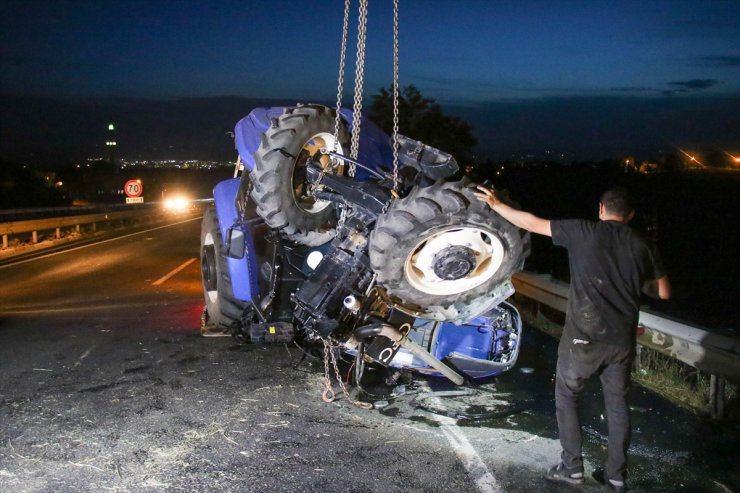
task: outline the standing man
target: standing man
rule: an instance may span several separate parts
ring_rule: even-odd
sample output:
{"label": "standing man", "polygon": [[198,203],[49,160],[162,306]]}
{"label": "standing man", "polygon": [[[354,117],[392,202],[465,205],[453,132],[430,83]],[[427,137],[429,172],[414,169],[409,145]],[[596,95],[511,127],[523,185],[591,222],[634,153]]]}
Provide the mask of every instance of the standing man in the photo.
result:
{"label": "standing man", "polygon": [[555,245],[568,248],[571,279],[565,326],[559,345],[556,375],[556,413],[562,450],[560,463],[547,471],[546,479],[576,484],[584,483],[581,430],[577,409],[578,401],[586,380],[594,374],[600,375],[609,429],[606,469],[594,471],[593,477],[617,492],[626,491],[627,455],[630,439],[629,409],[627,403],[631,368],[635,353],[640,293],[645,293],[655,298],[668,299],[672,290],[656,252],[651,249],[642,237],[628,226],[635,213],[629,193],[624,188],[612,188],[604,193],[599,204],[599,221],[575,219],[547,220],[504,204],[493,190],[479,185],[476,197],[513,224],[534,233],[550,236]]}

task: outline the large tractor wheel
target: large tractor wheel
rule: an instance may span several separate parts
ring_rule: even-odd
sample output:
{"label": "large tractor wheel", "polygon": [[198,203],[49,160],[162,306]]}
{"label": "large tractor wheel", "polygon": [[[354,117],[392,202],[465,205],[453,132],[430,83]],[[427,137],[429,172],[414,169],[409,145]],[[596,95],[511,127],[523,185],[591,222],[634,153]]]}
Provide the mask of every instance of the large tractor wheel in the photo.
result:
{"label": "large tractor wheel", "polygon": [[528,234],[521,231],[474,197],[471,182],[465,178],[459,182],[438,182],[426,188],[416,187],[407,197],[393,202],[388,211],[379,218],[369,241],[369,256],[379,284],[403,303],[419,307],[424,316],[438,320],[465,321],[491,308],[501,294],[501,289],[515,271],[521,270],[528,248]]}
{"label": "large tractor wheel", "polygon": [[[309,246],[316,246],[330,240],[335,234],[333,227],[335,220],[334,206],[329,202],[315,199],[310,192],[306,178],[306,164],[309,157],[319,156],[319,162],[328,171],[331,160],[329,156],[320,154],[321,148],[334,149],[335,111],[327,107],[316,105],[306,105],[287,109],[263,135],[260,146],[254,155],[255,166],[248,176],[252,187],[250,195],[257,208],[257,212],[270,227],[279,229],[287,239]],[[343,121],[338,134],[337,152],[342,153],[348,149],[349,136]],[[337,172],[343,173],[341,166]]]}
{"label": "large tractor wheel", "polygon": [[202,222],[201,233],[201,266],[202,282],[206,308],[206,325],[218,329],[229,329],[239,322],[246,304],[234,296],[227,264],[225,250],[215,208],[210,208],[205,211]]}

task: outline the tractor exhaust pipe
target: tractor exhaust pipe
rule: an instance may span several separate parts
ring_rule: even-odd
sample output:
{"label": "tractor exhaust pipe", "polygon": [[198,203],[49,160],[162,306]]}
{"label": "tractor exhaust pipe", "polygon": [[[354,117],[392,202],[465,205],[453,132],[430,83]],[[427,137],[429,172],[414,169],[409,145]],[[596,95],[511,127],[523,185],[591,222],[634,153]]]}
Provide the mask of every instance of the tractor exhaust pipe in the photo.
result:
{"label": "tractor exhaust pipe", "polygon": [[354,332],[354,336],[359,340],[363,340],[368,337],[381,335],[399,343],[403,347],[429,365],[439,371],[455,384],[461,386],[464,382],[464,377],[435,357],[423,348],[403,335],[397,328],[387,324],[379,324],[375,325],[369,325],[357,328]]}

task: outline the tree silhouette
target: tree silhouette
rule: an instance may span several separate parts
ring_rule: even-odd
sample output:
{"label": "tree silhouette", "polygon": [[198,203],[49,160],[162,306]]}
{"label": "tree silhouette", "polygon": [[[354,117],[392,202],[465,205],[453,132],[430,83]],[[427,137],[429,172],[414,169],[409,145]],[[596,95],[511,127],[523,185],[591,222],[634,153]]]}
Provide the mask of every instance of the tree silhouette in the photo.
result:
{"label": "tree silhouette", "polygon": [[[445,115],[440,106],[434,99],[424,97],[413,84],[402,88],[399,95],[399,132],[414,139],[419,140],[431,146],[450,153],[462,164],[470,159],[472,148],[478,143],[472,134],[471,127],[467,122],[459,118]],[[393,128],[393,106],[392,87],[380,89],[379,93],[373,96],[370,111],[370,118],[386,132],[391,135]]]}
{"label": "tree silhouette", "polygon": [[0,160],[0,209],[11,209],[31,207],[41,207],[66,205],[69,201],[59,189],[47,186],[31,168],[4,160]]}

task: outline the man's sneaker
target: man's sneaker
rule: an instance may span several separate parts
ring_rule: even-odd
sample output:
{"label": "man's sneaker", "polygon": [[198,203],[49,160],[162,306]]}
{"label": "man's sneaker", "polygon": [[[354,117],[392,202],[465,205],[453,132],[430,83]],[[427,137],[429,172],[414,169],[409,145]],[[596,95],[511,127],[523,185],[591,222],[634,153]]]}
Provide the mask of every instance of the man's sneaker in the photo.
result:
{"label": "man's sneaker", "polygon": [[548,469],[545,475],[545,478],[552,481],[563,482],[574,484],[581,484],[585,481],[583,471],[580,469],[567,469],[562,462]]}
{"label": "man's sneaker", "polygon": [[592,476],[595,480],[601,484],[609,487],[611,492],[617,493],[621,493],[629,491],[624,481],[620,481],[609,479],[607,482],[604,469],[598,469],[592,472]]}

